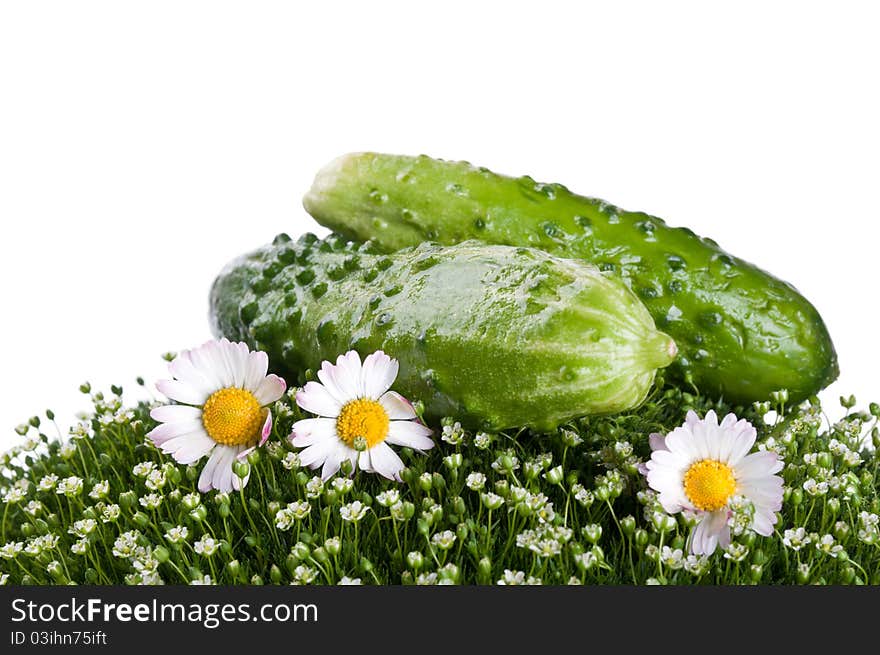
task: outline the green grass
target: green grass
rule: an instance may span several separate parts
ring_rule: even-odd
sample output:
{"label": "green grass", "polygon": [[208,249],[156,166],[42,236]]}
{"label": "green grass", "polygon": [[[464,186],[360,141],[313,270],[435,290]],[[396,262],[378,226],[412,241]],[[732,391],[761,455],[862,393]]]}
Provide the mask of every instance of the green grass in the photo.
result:
{"label": "green grass", "polygon": [[[550,435],[511,432],[491,435],[464,433],[449,419],[435,429],[436,447],[426,455],[401,450],[406,467],[402,485],[357,471],[350,489],[342,477],[319,485],[312,471],[299,468],[286,436],[301,414],[288,395],[274,407],[275,430],[266,447],[250,458],[251,479],[242,493],[197,493],[196,482],[203,461],[189,467],[178,465],[143,438],[154,425],[146,401],[125,409],[115,388],[113,393],[92,395],[95,410],[83,426],[61,440],[50,419],[34,418],[19,430],[28,443],[3,454],[0,482],[0,577],[8,584],[187,584],[194,580],[228,584],[335,584],[345,577],[378,584],[538,582],[545,584],[796,584],[880,584],[880,534],[878,528],[877,458],[870,441],[877,443],[877,405],[862,413],[845,400],[846,417],[831,425],[816,401],[794,408],[775,405],[772,424],[763,422],[771,403],[743,409],[675,389],[657,389],[637,411],[613,416],[584,418]],[[761,538],[747,529],[735,537],[732,548],[707,558],[687,557],[686,542],[690,527],[683,515],[665,515],[636,467],[649,456],[648,434],[668,431],[682,423],[689,408],[701,415],[713,408],[721,416],[732,410],[758,427],[760,447],[773,448],[784,458],[785,499],[775,535]],[[784,531],[802,528],[811,541],[798,550],[783,544]],[[359,522],[344,521],[340,509],[357,501],[368,508]],[[466,484],[472,472],[486,477],[481,492]],[[176,526],[186,527],[187,537],[179,542],[167,535]],[[398,502],[390,507],[386,491],[399,492]],[[106,480],[106,496],[89,492]]]}

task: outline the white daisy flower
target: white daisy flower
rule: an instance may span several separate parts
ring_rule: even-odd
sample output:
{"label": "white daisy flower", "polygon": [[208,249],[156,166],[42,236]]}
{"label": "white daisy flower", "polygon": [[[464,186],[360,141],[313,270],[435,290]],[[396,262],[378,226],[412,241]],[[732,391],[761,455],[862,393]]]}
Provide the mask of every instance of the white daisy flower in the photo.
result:
{"label": "white daisy flower", "polygon": [[294,425],[291,436],[293,446],[305,448],[300,453],[300,463],[313,468],[322,467],[321,477],[326,480],[335,474],[346,459],[361,470],[378,473],[387,478],[399,481],[404,464],[388,444],[408,447],[421,451],[432,449],[431,430],[419,422],[411,404],[397,393],[389,390],[398,374],[399,363],[380,350],[368,356],[362,362],[358,353],[352,350],[338,357],[335,365],[325,361],[318,373],[319,382],[310,381],[296,396],[297,405],[319,417],[297,421]]}
{"label": "white daisy flower", "polygon": [[751,529],[763,536],[770,536],[777,518],[775,514],[782,506],[783,479],[775,474],[784,466],[774,451],[760,451],[749,454],[756,440],[756,430],[749,422],[729,413],[719,425],[715,412],[710,410],[702,420],[692,411],[688,412],[685,423],[664,437],[658,434],[651,434],[652,457],[646,464],[648,484],[659,493],[658,500],[667,513],[694,511],[700,520],[690,537],[691,552],[698,555],[711,555],[719,545],[725,549],[730,543],[730,528],[728,521],[732,514],[729,503],[737,496],[743,496],[755,506]]}
{"label": "white daisy flower", "polygon": [[163,394],[180,404],[160,406],[151,411],[151,418],[162,423],[147,435],[155,444],[181,464],[191,464],[210,454],[198,482],[198,489],[204,493],[213,488],[225,492],[240,489],[246,482],[233,474],[232,464],[269,438],[272,425],[271,411],[266,407],[277,401],[285,392],[286,382],[276,375],[267,375],[268,357],[263,351],[251,352],[244,343],[234,343],[224,339],[209,342],[198,348],[181,352],[168,366],[174,379],[158,381],[157,387]]}

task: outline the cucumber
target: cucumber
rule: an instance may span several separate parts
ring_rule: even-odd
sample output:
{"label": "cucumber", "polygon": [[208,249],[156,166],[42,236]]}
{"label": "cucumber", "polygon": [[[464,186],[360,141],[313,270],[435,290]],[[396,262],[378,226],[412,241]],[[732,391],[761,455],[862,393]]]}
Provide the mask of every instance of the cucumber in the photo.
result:
{"label": "cucumber", "polygon": [[622,411],[640,403],[651,388],[656,369],[668,365],[676,355],[675,343],[657,329],[642,303],[621,282],[609,279],[587,263],[557,258],[538,250],[467,242],[447,248],[427,243],[389,255],[376,254],[370,245],[357,245],[333,234],[322,242],[309,233],[294,243],[282,234],[271,244],[228,264],[215,281],[209,298],[213,333],[267,352],[274,371],[304,383],[304,372],[353,348],[363,356],[380,349],[400,361],[400,374],[393,388],[412,400],[422,400],[428,420],[452,415],[469,427],[495,430],[523,426],[543,432],[577,416]]}
{"label": "cucumber", "polygon": [[831,383],[838,375],[837,357],[827,329],[816,309],[793,286],[722,250],[715,241],[697,236],[690,229],[669,227],[659,218],[643,213],[625,211],[600,200],[576,195],[561,185],[537,183],[531,177],[509,178],[469,164],[416,157],[360,153],[340,157],[319,172],[303,204],[316,221],[354,240],[371,240],[386,253],[428,240],[449,244],[472,238],[489,243],[536,247],[557,255],[588,260],[608,275],[624,281],[646,305],[658,327],[674,337],[680,353],[668,377],[739,405],[766,399],[774,390],[787,389],[793,402],[805,399]]}

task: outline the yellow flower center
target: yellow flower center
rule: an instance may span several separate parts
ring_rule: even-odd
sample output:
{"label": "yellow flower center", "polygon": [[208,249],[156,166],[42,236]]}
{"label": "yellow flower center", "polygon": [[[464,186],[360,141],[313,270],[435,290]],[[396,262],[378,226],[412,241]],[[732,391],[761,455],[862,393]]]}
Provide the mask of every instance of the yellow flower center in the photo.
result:
{"label": "yellow flower center", "polygon": [[366,448],[369,449],[384,441],[388,435],[389,423],[389,418],[385,410],[378,402],[368,399],[358,399],[346,403],[342,408],[336,422],[336,431],[339,438],[350,446],[355,447],[355,440],[360,436],[366,443]]}
{"label": "yellow flower center", "polygon": [[266,414],[250,391],[238,388],[224,388],[211,395],[203,406],[202,422],[209,436],[218,443],[226,445],[250,445],[259,441],[260,433]]}
{"label": "yellow flower center", "polygon": [[697,462],[691,465],[684,476],[684,489],[688,498],[697,509],[708,511],[716,511],[725,506],[736,489],[736,481],[731,467],[719,461],[706,459]]}

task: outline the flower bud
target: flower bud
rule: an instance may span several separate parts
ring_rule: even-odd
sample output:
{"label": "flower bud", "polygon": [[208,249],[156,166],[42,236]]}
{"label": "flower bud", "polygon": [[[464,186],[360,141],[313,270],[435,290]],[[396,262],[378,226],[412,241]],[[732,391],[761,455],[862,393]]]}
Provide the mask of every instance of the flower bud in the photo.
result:
{"label": "flower bud", "polygon": [[408,553],[406,557],[407,562],[410,568],[417,572],[422,568],[424,560],[422,553],[418,551],[413,551]]}
{"label": "flower bud", "polygon": [[167,548],[161,546],[157,546],[153,551],[153,555],[159,563],[164,563],[168,561],[170,557],[170,553]]}
{"label": "flower bud", "polygon": [[763,574],[763,566],[760,564],[752,564],[750,567],[750,579],[753,583],[757,583],[761,581]]}
{"label": "flower bud", "polygon": [[456,529],[456,535],[458,539],[462,542],[466,539],[469,533],[468,526],[464,523],[459,523]]}
{"label": "flower bud", "polygon": [[328,562],[330,558],[327,552],[324,547],[317,547],[312,553],[312,557],[319,562],[323,564]]}
{"label": "flower bud", "polygon": [[270,579],[272,583],[277,584],[281,583],[282,577],[282,571],[277,565],[273,564],[270,569]]}
{"label": "flower bud", "polygon": [[564,476],[562,467],[559,465],[547,471],[544,475],[545,479],[551,484],[557,485],[561,483]]}
{"label": "flower bud", "polygon": [[417,529],[420,534],[427,536],[430,532],[430,524],[424,519],[421,518],[417,520]]}
{"label": "flower bud", "polygon": [[642,528],[637,528],[634,533],[633,538],[637,548],[641,549],[645,547],[648,542],[649,538],[647,531]]}
{"label": "flower bud", "polygon": [[132,519],[135,524],[142,529],[146,528],[150,524],[150,520],[148,516],[142,512],[138,511],[133,515]]}
{"label": "flower bud", "polygon": [[479,561],[477,567],[478,581],[482,584],[490,583],[492,578],[492,563],[489,557],[484,556]]}
{"label": "flower bud", "polygon": [[359,569],[365,573],[369,573],[372,572],[374,568],[373,563],[369,559],[365,557],[361,557],[359,563]]}
{"label": "flower bud", "polygon": [[261,458],[260,449],[254,449],[246,456],[246,460],[251,466],[255,466],[259,462]]}
{"label": "flower bud", "polygon": [[590,543],[595,544],[598,542],[602,534],[602,527],[597,524],[589,524],[582,527],[582,532],[584,536]]}
{"label": "flower bud", "polygon": [[235,460],[232,465],[233,472],[238,478],[243,479],[248,476],[250,470],[250,466],[247,461]]}
{"label": "flower bud", "polygon": [[207,517],[207,511],[206,506],[200,505],[193,510],[188,514],[194,521],[199,522],[204,521]]}
{"label": "flower bud", "polygon": [[803,563],[798,566],[796,572],[796,578],[798,583],[802,584],[806,584],[810,579],[810,567],[808,563]]}
{"label": "flower bud", "polygon": [[138,500],[137,495],[134,491],[129,490],[124,492],[119,495],[119,504],[122,508],[126,509],[130,509],[137,505]]}
{"label": "flower bud", "polygon": [[62,584],[66,583],[66,579],[61,564],[57,561],[53,561],[48,564],[47,569],[48,573],[54,578],[57,583]]}
{"label": "flower bud", "polygon": [[311,551],[307,544],[302,541],[298,541],[291,549],[291,553],[296,559],[300,561],[304,560],[310,556]]}
{"label": "flower bud", "polygon": [[194,481],[199,478],[200,472],[198,468],[194,465],[191,464],[186,467],[186,478],[190,481]]}
{"label": "flower bud", "polygon": [[802,504],[803,500],[803,491],[799,488],[794,488],[791,493],[791,497],[790,502],[795,506]]}
{"label": "flower bud", "polygon": [[227,563],[226,568],[233,580],[237,580],[240,574],[241,570],[239,560],[235,559]]}
{"label": "flower bud", "polygon": [[856,575],[856,570],[851,566],[847,566],[842,570],[841,574],[841,578],[844,584],[852,584],[855,579]]}
{"label": "flower bud", "polygon": [[622,532],[628,537],[632,537],[636,526],[636,521],[633,516],[629,515],[624,517],[620,520],[620,524]]}
{"label": "flower bud", "polygon": [[461,453],[456,453],[449,455],[444,458],[444,463],[451,471],[455,471],[459,469],[463,462],[463,457]]}

